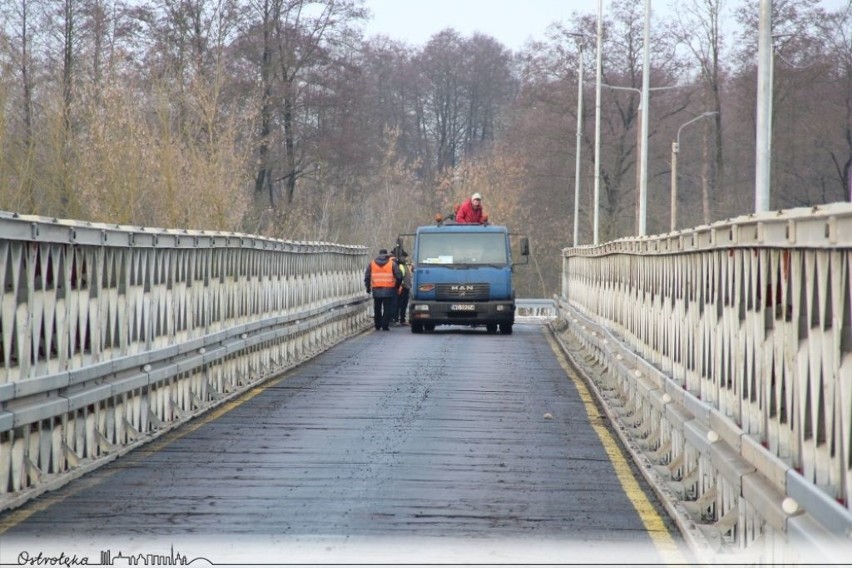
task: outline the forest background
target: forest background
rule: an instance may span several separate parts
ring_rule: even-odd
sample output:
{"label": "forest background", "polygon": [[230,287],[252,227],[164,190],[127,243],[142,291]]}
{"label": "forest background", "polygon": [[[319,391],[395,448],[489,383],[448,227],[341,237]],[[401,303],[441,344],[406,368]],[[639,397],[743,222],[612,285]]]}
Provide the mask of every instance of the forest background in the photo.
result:
{"label": "forest background", "polygon": [[[519,297],[548,297],[560,289],[561,249],[573,244],[576,151],[580,148],[579,245],[592,242],[593,213],[596,14],[577,14],[548,30],[547,38],[513,52],[492,37],[445,29],[420,47],[362,32],[368,15],[361,0],[6,0],[0,7],[0,210],[138,226],[245,232],[285,239],[364,244],[372,251],[393,246],[397,234],[411,231],[475,192],[481,192],[491,220],[532,237],[533,262],[518,274]],[[681,0],[652,24],[649,116],[648,233],[668,232],[672,142],[681,131],[678,163],[679,229],[753,212],[754,202],[758,1]],[[773,1],[774,81],[771,208],[777,209],[848,200],[852,159],[852,1],[838,11],[826,11],[814,0]],[[638,153],[644,12],[642,0],[611,0],[604,15],[603,84],[601,112],[600,242],[636,234]],[[579,58],[585,66],[583,130],[577,137]]]}

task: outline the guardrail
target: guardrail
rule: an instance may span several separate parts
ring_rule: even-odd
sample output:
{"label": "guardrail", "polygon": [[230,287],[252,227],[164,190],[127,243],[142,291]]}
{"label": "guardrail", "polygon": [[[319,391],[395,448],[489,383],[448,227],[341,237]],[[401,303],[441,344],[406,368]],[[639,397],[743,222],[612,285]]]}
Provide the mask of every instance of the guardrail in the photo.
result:
{"label": "guardrail", "polygon": [[852,559],[852,293],[852,204],[835,205],[755,215],[681,232],[563,250],[562,318],[553,327],[580,368],[586,367],[624,438],[697,548],[713,562],[741,559],[750,562],[837,562]]}
{"label": "guardrail", "polygon": [[3,293],[0,308],[0,510],[14,507],[112,459],[305,360],[371,324],[362,273],[368,260],[365,247],[274,240],[243,234],[142,228],[68,221],[0,212],[0,275]]}
{"label": "guardrail", "polygon": [[554,299],[522,298],[515,300],[516,310],[516,315],[520,317],[527,317],[544,319],[555,318],[559,316],[559,312],[557,304]]}

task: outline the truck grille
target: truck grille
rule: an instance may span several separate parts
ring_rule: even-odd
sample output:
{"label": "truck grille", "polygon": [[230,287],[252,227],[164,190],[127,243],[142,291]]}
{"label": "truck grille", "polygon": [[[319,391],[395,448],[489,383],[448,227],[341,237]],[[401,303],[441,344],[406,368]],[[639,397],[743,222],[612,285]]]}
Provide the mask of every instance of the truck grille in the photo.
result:
{"label": "truck grille", "polygon": [[471,284],[438,284],[436,287],[436,300],[488,300],[490,295],[490,286],[486,283],[473,283]]}

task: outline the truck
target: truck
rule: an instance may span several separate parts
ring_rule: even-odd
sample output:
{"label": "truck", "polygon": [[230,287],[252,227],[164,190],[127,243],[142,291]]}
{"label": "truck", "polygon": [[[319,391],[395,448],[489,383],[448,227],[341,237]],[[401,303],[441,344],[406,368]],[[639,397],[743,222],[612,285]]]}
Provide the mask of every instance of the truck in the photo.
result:
{"label": "truck", "polygon": [[[431,332],[439,325],[483,326],[488,333],[511,334],[515,317],[515,291],[513,283],[513,266],[528,263],[529,249],[529,237],[510,233],[506,226],[482,224],[457,224],[451,221],[443,221],[438,215],[436,224],[418,227],[414,234],[400,235],[396,246],[402,250],[405,238],[413,237],[413,257],[412,282],[409,299],[409,322],[413,333]],[[516,239],[523,262],[514,263],[512,257],[512,239]]]}

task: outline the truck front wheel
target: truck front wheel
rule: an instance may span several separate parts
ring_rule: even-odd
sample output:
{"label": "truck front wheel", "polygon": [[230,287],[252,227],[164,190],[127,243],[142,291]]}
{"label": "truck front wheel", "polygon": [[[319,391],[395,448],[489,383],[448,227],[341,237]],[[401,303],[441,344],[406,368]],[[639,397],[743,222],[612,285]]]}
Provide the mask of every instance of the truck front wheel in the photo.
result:
{"label": "truck front wheel", "polygon": [[412,323],[411,325],[411,329],[412,333],[421,333],[423,332],[423,328],[422,324],[416,323]]}
{"label": "truck front wheel", "polygon": [[494,334],[497,332],[497,328],[498,328],[497,324],[486,324],[486,330],[488,334]]}
{"label": "truck front wheel", "polygon": [[504,335],[508,335],[512,334],[512,324],[510,323],[502,323],[504,324],[500,324],[500,332]]}

